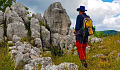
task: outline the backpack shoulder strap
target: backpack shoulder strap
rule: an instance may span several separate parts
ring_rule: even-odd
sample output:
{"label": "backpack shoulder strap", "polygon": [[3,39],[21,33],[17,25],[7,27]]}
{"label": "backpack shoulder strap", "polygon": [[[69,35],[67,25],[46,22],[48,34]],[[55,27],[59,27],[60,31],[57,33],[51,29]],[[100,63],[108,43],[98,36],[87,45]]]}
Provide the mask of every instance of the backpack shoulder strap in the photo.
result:
{"label": "backpack shoulder strap", "polygon": [[82,14],[81,16],[84,18],[90,18],[90,16],[88,15],[86,16]]}

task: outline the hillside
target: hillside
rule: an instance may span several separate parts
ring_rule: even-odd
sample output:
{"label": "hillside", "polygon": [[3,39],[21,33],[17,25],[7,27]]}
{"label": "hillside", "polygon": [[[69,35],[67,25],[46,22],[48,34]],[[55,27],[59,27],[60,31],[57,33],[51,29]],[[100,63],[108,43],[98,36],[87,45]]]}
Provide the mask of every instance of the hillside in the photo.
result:
{"label": "hillside", "polygon": [[100,35],[101,32],[104,34],[113,35],[118,35],[116,34],[120,33],[119,31],[113,30],[106,30],[102,31],[97,31],[95,32]]}

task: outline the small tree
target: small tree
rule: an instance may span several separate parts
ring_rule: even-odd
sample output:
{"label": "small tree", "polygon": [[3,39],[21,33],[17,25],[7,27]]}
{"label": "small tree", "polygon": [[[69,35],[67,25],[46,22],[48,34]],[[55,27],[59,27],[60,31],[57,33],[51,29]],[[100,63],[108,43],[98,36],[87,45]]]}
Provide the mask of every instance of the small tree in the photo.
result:
{"label": "small tree", "polygon": [[4,12],[5,12],[5,10],[6,8],[11,6],[12,4],[16,2],[16,0],[0,0],[0,10]]}

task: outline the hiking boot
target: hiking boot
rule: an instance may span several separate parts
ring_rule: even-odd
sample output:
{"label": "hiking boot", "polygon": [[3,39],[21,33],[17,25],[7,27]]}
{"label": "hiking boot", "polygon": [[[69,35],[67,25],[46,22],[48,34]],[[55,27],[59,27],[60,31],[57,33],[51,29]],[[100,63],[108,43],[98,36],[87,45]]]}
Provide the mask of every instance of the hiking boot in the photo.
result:
{"label": "hiking boot", "polygon": [[87,67],[87,65],[86,60],[81,60],[82,66],[83,64],[86,69]]}
{"label": "hiking boot", "polygon": [[87,63],[84,63],[84,67],[87,68]]}

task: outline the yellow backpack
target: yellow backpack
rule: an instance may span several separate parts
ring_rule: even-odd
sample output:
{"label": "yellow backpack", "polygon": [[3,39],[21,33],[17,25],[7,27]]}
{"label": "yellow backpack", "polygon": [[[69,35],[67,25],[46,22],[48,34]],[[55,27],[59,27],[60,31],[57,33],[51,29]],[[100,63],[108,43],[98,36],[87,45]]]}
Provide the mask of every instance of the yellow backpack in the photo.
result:
{"label": "yellow backpack", "polygon": [[90,17],[86,17],[83,15],[82,15],[84,19],[83,22],[83,26],[84,30],[86,28],[88,28],[89,35],[93,35],[93,33],[92,26],[93,28],[92,19]]}

